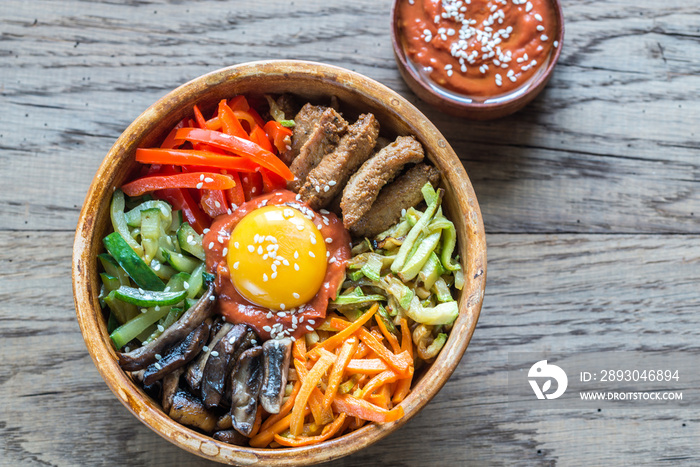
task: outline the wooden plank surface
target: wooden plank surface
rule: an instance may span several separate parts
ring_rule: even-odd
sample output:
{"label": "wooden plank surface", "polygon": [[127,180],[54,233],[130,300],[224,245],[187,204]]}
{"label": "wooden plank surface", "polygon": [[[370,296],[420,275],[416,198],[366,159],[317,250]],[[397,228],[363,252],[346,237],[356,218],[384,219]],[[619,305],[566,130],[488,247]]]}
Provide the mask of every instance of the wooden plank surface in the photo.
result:
{"label": "wooden plank surface", "polygon": [[395,67],[388,30],[389,1],[275,0],[262,2],[212,1],[3,0],[0,6],[0,208],[0,372],[0,465],[208,465],[156,436],[127,412],[104,384],[87,353],[74,316],[69,272],[73,230],[90,180],[114,140],[137,115],[172,88],[215,68],[251,60],[292,58],[316,60],[356,70],[401,92],[433,120],[464,162],[479,198],[489,238],[487,293],[481,319],[462,363],[440,394],[406,427],[374,446],[333,465],[699,465],[700,417],[697,402],[680,410],[544,411],[506,404],[508,352],[624,350],[699,351],[700,324],[700,144],[698,140],[700,77],[700,10],[694,0],[651,2],[563,0],[567,32],[559,65],[545,92],[521,113],[495,122],[470,122],[445,116],[425,106],[409,92]]}

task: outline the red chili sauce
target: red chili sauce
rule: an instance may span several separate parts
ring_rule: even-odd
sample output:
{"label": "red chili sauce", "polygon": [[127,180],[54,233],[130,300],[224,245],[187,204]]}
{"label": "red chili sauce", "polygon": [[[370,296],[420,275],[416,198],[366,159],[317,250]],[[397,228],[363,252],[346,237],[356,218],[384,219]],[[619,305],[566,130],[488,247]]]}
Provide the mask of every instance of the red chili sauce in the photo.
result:
{"label": "red chili sauce", "polygon": [[[230,323],[244,323],[252,327],[265,340],[278,336],[290,335],[297,338],[311,331],[306,327],[316,328],[325,319],[328,301],[334,298],[345,276],[346,261],[351,257],[350,236],[340,220],[332,213],[322,215],[314,211],[306,204],[296,199],[295,193],[285,190],[280,190],[255,198],[243,204],[233,214],[218,216],[203,238],[207,270],[216,275],[215,288],[217,295],[217,311]],[[332,242],[325,246],[329,253],[324,281],[317,293],[310,301],[294,310],[281,313],[251,303],[241,296],[232,283],[224,249],[228,247],[230,234],[241,219],[247,214],[266,205],[285,205],[313,216],[314,225],[321,226],[320,231],[324,238],[333,238]]]}
{"label": "red chili sauce", "polygon": [[482,100],[510,93],[528,83],[548,61],[553,49],[559,45],[556,41],[558,26],[552,0],[403,0],[399,3],[398,20],[406,56],[415,63],[419,73],[424,69],[432,81],[439,86],[458,94]]}

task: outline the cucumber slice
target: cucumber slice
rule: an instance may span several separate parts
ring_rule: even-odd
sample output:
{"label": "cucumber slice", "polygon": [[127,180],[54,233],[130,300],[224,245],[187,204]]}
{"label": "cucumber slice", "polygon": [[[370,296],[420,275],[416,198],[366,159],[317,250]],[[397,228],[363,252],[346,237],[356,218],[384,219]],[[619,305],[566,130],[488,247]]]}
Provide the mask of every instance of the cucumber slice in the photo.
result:
{"label": "cucumber slice", "polygon": [[172,216],[172,220],[169,228],[169,232],[176,232],[179,228],[183,222],[183,217],[181,209],[176,211],[173,211]]}
{"label": "cucumber slice", "polygon": [[146,329],[158,321],[170,311],[170,307],[158,307],[158,309],[154,308],[149,309],[144,313],[140,314],[115,330],[110,336],[116,348],[120,349],[129,342],[142,333]]}
{"label": "cucumber slice", "polygon": [[146,264],[150,264],[151,260],[155,257],[159,247],[159,239],[164,233],[161,224],[161,211],[157,208],[153,208],[149,209],[141,210],[141,244],[144,251],[144,255],[143,259]]}
{"label": "cucumber slice", "polygon": [[158,292],[150,291],[146,291],[126,286],[121,286],[115,293],[116,298],[128,303],[143,307],[148,307],[174,305],[182,301],[187,295],[187,291]]}
{"label": "cucumber slice", "polygon": [[192,273],[201,263],[200,261],[194,258],[185,256],[180,253],[163,248],[161,248],[161,252],[166,261],[178,271],[183,272]]}
{"label": "cucumber slice", "polygon": [[164,219],[167,219],[169,225],[170,224],[172,215],[172,208],[167,202],[159,200],[154,200],[150,201],[146,201],[140,204],[125,214],[127,224],[131,227],[137,227],[141,226],[142,218],[142,211],[150,209],[157,209]]}
{"label": "cucumber slice", "polygon": [[103,298],[105,303],[120,323],[121,324],[125,323],[137,316],[139,312],[136,306],[121,301],[116,298],[116,291],[113,291]]}
{"label": "cucumber slice", "polygon": [[192,272],[190,280],[188,282],[189,286],[187,290],[187,298],[193,298],[199,294],[203,288],[204,280],[203,275],[205,268],[205,263],[200,263],[200,265]]}
{"label": "cucumber slice", "polygon": [[115,259],[111,255],[104,253],[100,253],[98,257],[104,269],[106,274],[110,276],[115,277],[119,279],[121,285],[130,285],[129,275],[121,268]]}
{"label": "cucumber slice", "polygon": [[124,240],[134,251],[139,257],[143,254],[141,245],[133,238],[126,221],[125,213],[124,212],[125,202],[124,193],[118,189],[113,193],[110,209],[110,216],[114,231],[120,234]]}
{"label": "cucumber slice", "polygon": [[100,277],[105,288],[106,293],[104,294],[106,295],[113,291],[118,289],[121,285],[121,284],[118,278],[111,276],[106,273],[100,273]]}
{"label": "cucumber slice", "polygon": [[103,240],[105,247],[118,263],[134,281],[140,287],[148,290],[161,291],[165,288],[165,284],[147,265],[126,242],[118,232],[113,232],[105,237]]}
{"label": "cucumber slice", "polygon": [[188,223],[183,223],[177,231],[177,237],[181,250],[191,254],[200,260],[205,261],[205,253],[202,244],[202,236],[197,233]]}
{"label": "cucumber slice", "polygon": [[415,321],[423,324],[434,325],[450,325],[458,316],[459,313],[457,301],[453,301],[441,303],[434,307],[428,308],[424,308],[417,297],[414,297],[410,306],[406,311],[408,316]]}

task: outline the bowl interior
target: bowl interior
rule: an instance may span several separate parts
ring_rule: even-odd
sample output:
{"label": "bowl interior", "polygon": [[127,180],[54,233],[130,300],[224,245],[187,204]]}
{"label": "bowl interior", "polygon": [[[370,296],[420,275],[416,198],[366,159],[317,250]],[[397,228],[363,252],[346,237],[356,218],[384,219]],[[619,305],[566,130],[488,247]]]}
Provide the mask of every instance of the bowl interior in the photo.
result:
{"label": "bowl interior", "polygon": [[395,58],[401,75],[414,93],[424,101],[442,111],[456,116],[479,120],[499,118],[516,112],[533,100],[544,88],[549,80],[561,53],[564,35],[564,18],[560,0],[548,0],[554,11],[558,28],[556,34],[552,36],[558,43],[558,47],[553,49],[545,68],[540,70],[524,92],[514,91],[511,98],[501,100],[493,102],[465,102],[450,98],[434,89],[426,82],[426,78],[418,73],[406,55],[401,32],[398,3],[404,0],[394,0],[391,12],[391,35]]}
{"label": "bowl interior", "polygon": [[[316,463],[344,456],[376,441],[398,428],[425,405],[445,383],[458,363],[473,333],[482,303],[486,269],[486,251],[483,224],[478,204],[471,185],[462,165],[452,149],[435,127],[410,103],[386,87],[359,74],[332,66],[300,61],[266,61],[239,65],[216,71],[198,78],[172,91],[149,108],[126,129],[106,156],[91,185],[79,219],[74,246],[73,267],[73,283],[77,317],[90,354],[107,384],[127,408],[153,430],[180,447],[204,457],[231,464],[295,465]],[[220,442],[177,423],[163,413],[158,402],[146,395],[119,366],[98,301],[99,283],[96,255],[102,251],[102,240],[110,225],[108,209],[113,189],[121,185],[136,166],[134,152],[136,148],[156,145],[179,120],[191,114],[194,103],[204,109],[213,108],[221,99],[240,94],[285,93],[312,101],[329,103],[329,96],[336,96],[346,114],[372,112],[380,122],[383,136],[414,135],[422,142],[429,159],[443,174],[443,186],[446,190],[444,207],[457,230],[460,255],[465,273],[465,286],[459,299],[460,313],[447,342],[434,363],[420,377],[403,403],[405,416],[398,421],[383,425],[370,425],[334,440],[310,447],[279,449],[259,449],[235,446]]]}

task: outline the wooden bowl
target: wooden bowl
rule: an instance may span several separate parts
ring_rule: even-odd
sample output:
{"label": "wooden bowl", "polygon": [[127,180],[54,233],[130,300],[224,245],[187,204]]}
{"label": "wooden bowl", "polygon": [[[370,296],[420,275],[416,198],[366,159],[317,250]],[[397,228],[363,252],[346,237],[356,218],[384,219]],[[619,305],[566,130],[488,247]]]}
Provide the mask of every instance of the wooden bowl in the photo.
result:
{"label": "wooden bowl", "polygon": [[[261,61],[228,67],[197,78],[171,92],[151,106],[124,131],[106,156],[89,189],[78,223],[74,246],[72,275],[77,318],[90,355],[105,381],[118,398],[135,416],[158,434],[185,450],[212,460],[235,465],[264,465],[269,466],[306,465],[339,458],[363,448],[395,431],[426,405],[445,383],[458,364],[471,338],[480,312],[484,291],[486,268],[486,247],[483,223],[476,197],[463,166],[446,140],[424,115],[398,94],[371,79],[341,68],[316,63],[296,61]],[[98,303],[99,281],[96,255],[102,251],[102,238],[108,231],[110,223],[108,207],[114,188],[120,186],[135,165],[134,154],[137,147],[155,145],[183,116],[191,114],[193,104],[211,108],[222,98],[245,93],[278,93],[289,92],[311,100],[336,96],[344,106],[375,113],[384,132],[416,136],[424,145],[429,159],[442,171],[445,189],[444,208],[455,223],[466,282],[459,301],[460,313],[447,342],[434,363],[418,380],[413,390],[403,403],[405,416],[396,422],[382,425],[371,424],[344,436],[312,447],[272,449],[258,449],[231,445],[218,441],[173,421],[162,410],[159,403],[146,395],[118,365],[117,357],[107,332],[105,319]]]}
{"label": "wooden bowl", "polygon": [[437,92],[433,86],[409,62],[402,43],[398,13],[398,3],[405,0],[394,0],[391,12],[391,35],[395,58],[402,77],[414,93],[425,102],[450,115],[476,120],[488,120],[507,116],[521,109],[530,102],[543,90],[550,78],[561,53],[564,35],[564,20],[562,8],[559,0],[549,0],[554,8],[556,20],[559,27],[555,39],[558,43],[558,47],[554,48],[546,67],[538,72],[533,81],[527,84],[527,89],[520,88],[512,92],[509,97],[490,102],[469,102],[448,97],[443,93]]}

